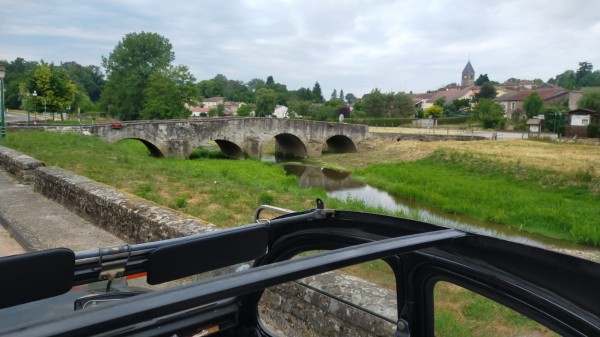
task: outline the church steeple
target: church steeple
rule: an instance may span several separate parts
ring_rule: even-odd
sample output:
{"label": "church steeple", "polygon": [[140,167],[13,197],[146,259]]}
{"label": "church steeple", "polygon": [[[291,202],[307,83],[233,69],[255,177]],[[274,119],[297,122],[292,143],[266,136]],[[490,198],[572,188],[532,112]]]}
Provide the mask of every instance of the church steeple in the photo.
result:
{"label": "church steeple", "polygon": [[462,72],[461,87],[465,87],[472,86],[474,85],[475,77],[475,71],[472,66],[469,60],[464,69]]}

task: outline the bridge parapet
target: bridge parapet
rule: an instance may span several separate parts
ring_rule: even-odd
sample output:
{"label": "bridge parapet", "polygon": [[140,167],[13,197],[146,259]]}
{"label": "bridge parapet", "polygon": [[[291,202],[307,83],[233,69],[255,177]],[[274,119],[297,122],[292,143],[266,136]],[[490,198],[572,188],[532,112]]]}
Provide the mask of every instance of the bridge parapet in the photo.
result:
{"label": "bridge parapet", "polygon": [[224,154],[232,157],[241,158],[246,154],[252,157],[261,157],[264,146],[274,138],[276,142],[276,151],[297,156],[312,157],[320,156],[325,146],[332,152],[356,152],[356,144],[367,137],[368,127],[363,125],[286,119],[253,117],[247,118],[210,118],[179,120],[122,122],[117,126],[109,124],[98,124],[89,129],[92,134],[113,142],[125,139],[138,139],[145,144],[153,155],[173,157],[188,158],[192,151],[203,143],[213,141],[217,143]]}

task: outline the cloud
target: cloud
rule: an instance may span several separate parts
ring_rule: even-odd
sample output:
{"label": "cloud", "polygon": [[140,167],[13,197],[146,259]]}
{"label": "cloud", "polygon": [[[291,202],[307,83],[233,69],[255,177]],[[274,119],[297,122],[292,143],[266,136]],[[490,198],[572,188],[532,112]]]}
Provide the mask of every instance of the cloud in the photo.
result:
{"label": "cloud", "polygon": [[377,87],[385,91],[423,91],[459,81],[462,69],[470,57],[477,73],[487,73],[491,79],[503,81],[510,77],[547,79],[567,69],[575,69],[578,62],[587,61],[600,67],[600,2],[581,0],[567,2],[524,0],[520,1],[484,2],[472,0],[442,1],[295,1],[258,1],[254,0],[189,2],[185,1],[111,0],[25,2],[14,0],[4,0],[3,11],[10,14],[0,24],[0,58],[10,60],[20,56],[30,60],[67,61],[99,65],[102,55],[107,56],[127,33],[144,31],[155,32],[169,39],[176,55],[175,63],[187,65],[199,80],[211,78],[220,73],[232,79],[247,81],[256,77],[264,79],[270,75],[290,89],[311,86],[318,80],[326,96],[334,89],[352,92],[359,96]]}

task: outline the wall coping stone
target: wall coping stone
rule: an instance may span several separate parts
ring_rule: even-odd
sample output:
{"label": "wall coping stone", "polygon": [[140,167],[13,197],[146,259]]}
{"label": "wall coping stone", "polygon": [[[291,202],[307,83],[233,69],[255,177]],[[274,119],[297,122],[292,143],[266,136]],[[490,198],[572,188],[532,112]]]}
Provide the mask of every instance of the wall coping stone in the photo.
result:
{"label": "wall coping stone", "polygon": [[0,145],[0,164],[3,165],[7,172],[16,177],[18,181],[24,184],[30,184],[34,179],[35,174],[34,169],[45,166],[45,163],[39,160],[9,148]]}

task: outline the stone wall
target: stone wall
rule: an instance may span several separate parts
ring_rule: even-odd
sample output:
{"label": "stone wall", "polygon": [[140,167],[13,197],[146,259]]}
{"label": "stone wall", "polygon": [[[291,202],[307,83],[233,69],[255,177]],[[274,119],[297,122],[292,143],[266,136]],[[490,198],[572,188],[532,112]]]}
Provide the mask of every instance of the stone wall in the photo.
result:
{"label": "stone wall", "polygon": [[[338,273],[327,273],[302,280],[310,287],[295,283],[290,283],[278,286],[266,291],[261,301],[260,316],[268,327],[289,337],[300,336],[393,336],[394,324],[352,306],[348,302],[386,317],[396,317],[395,293],[378,287],[362,280]],[[57,167],[45,167],[42,162],[13,150],[0,146],[0,163],[9,173],[33,183],[35,191],[59,203],[94,224],[130,243],[138,243],[196,234],[216,230],[215,226],[115,190],[110,187]],[[320,289],[335,296],[329,297],[314,289]]]}
{"label": "stone wall", "polygon": [[375,132],[371,132],[368,136],[372,139],[377,139],[397,141],[406,141],[410,140],[417,141],[449,141],[451,140],[460,141],[485,140],[486,138],[481,136],[467,135],[454,135],[432,134],[416,134],[394,133]]}
{"label": "stone wall", "polygon": [[576,138],[578,139],[587,138],[587,126],[579,126],[567,125],[565,128],[565,137],[568,138]]}
{"label": "stone wall", "polygon": [[43,167],[45,164],[41,161],[16,151],[6,147],[0,146],[0,164],[4,167],[6,171],[17,178],[21,183],[26,184],[32,183],[35,177],[35,170],[39,167]]}

